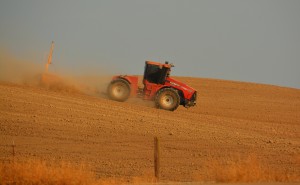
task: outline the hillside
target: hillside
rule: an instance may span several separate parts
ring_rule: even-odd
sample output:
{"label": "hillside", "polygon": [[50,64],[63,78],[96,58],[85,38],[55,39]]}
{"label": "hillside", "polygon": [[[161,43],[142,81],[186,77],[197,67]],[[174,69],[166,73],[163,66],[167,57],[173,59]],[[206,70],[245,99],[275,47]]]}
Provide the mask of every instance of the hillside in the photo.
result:
{"label": "hillside", "polygon": [[131,99],[127,102],[121,103],[109,100],[103,95],[93,96],[75,91],[62,91],[58,89],[51,90],[41,87],[5,82],[0,82],[0,160],[4,161],[12,156],[12,143],[16,143],[15,152],[15,157],[18,161],[24,158],[34,158],[50,160],[61,160],[89,164],[100,178],[115,177],[129,178],[139,176],[151,176],[153,172],[153,136],[159,137],[161,142],[161,179],[165,180],[188,181],[205,178],[214,161],[218,161],[225,165],[231,165],[234,161],[246,159],[251,154],[267,168],[285,174],[299,174],[300,166],[300,90],[269,85],[197,78],[178,77],[177,79],[183,81],[198,90],[198,105],[189,109],[181,107],[173,112],[155,109],[151,102],[145,102],[139,99]]}

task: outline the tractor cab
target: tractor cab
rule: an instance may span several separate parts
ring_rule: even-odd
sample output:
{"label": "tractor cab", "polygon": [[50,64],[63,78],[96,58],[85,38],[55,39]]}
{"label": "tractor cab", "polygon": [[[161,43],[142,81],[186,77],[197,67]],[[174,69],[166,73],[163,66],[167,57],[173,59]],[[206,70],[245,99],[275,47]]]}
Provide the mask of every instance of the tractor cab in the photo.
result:
{"label": "tractor cab", "polygon": [[173,65],[168,63],[169,62],[165,62],[165,64],[163,64],[155,62],[146,61],[145,66],[144,76],[143,80],[143,84],[146,84],[146,80],[149,83],[159,84],[164,85],[167,77],[169,76],[171,69],[172,66],[173,68]]}

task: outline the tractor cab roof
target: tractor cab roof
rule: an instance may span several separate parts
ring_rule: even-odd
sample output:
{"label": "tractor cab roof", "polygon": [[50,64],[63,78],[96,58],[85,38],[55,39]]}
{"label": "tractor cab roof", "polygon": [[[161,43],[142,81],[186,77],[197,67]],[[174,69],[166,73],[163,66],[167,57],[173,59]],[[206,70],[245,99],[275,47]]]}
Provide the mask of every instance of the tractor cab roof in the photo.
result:
{"label": "tractor cab roof", "polygon": [[175,67],[173,66],[175,65],[171,64],[167,63],[169,62],[162,63],[151,61],[146,61],[146,64],[159,66],[167,68]]}

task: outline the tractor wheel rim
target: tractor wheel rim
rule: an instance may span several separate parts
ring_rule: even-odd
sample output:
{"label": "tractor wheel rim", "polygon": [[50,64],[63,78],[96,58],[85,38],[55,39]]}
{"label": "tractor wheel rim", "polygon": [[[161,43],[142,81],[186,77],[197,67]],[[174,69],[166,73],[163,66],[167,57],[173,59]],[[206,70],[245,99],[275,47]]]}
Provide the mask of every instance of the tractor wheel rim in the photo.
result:
{"label": "tractor wheel rim", "polygon": [[113,90],[113,92],[114,96],[119,97],[120,97],[124,96],[125,92],[125,88],[122,86],[116,86]]}
{"label": "tractor wheel rim", "polygon": [[172,96],[168,95],[167,95],[162,98],[162,102],[165,106],[169,107],[173,105],[174,101],[174,98]]}

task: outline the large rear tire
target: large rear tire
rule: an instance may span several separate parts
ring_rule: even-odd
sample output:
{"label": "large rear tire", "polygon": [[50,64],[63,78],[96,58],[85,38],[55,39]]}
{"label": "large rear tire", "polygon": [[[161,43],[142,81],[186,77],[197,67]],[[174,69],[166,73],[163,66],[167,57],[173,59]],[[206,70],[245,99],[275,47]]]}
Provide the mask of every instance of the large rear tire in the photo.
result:
{"label": "large rear tire", "polygon": [[165,89],[161,89],[157,94],[155,98],[155,101],[156,107],[162,109],[172,111],[176,110],[180,103],[180,98],[177,91],[175,89],[169,88],[163,88]]}
{"label": "large rear tire", "polygon": [[107,93],[110,99],[117,101],[122,102],[126,101],[129,97],[130,95],[130,86],[128,82],[126,80],[122,79],[117,79],[113,81],[112,81],[108,87],[107,92]]}

